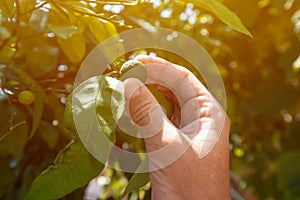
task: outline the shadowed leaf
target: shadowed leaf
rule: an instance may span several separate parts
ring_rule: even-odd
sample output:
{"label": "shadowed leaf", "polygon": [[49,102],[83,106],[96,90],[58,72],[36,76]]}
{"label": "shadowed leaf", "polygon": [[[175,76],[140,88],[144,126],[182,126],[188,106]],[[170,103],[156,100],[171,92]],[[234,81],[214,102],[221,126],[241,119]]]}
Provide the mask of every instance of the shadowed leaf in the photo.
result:
{"label": "shadowed leaf", "polygon": [[88,183],[91,179],[98,175],[103,169],[104,165],[91,156],[80,141],[72,141],[66,148],[61,151],[56,158],[53,166],[51,166],[40,174],[33,182],[29,191],[25,198],[27,200],[41,200],[39,199],[48,200],[57,199]]}

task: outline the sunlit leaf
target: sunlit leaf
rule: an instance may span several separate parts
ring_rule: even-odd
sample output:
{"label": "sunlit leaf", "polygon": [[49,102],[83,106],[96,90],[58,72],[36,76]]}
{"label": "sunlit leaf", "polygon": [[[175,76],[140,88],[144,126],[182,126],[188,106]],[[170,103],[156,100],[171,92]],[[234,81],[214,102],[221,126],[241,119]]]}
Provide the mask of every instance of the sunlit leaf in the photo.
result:
{"label": "sunlit leaf", "polygon": [[[33,11],[36,5],[36,0],[19,0],[19,4],[21,17],[24,21],[26,21],[30,18],[31,14],[32,10]],[[30,10],[31,12],[29,12]]]}
{"label": "sunlit leaf", "polygon": [[88,7],[86,2],[82,1],[74,1],[70,2],[64,2],[73,9],[75,10],[72,10],[81,13],[79,14],[84,14],[84,13],[88,14],[97,15],[93,10]]}
{"label": "sunlit leaf", "polygon": [[86,23],[87,23],[90,30],[99,43],[103,41],[111,36],[118,33],[115,27],[111,22],[101,19],[94,17],[90,17],[86,19]]}
{"label": "sunlit leaf", "polygon": [[27,200],[41,200],[39,199],[48,200],[57,199],[88,183],[91,179],[98,175],[103,169],[104,165],[91,156],[84,147],[81,142],[77,141],[72,141],[67,147],[60,152],[56,158],[53,166],[51,166],[40,174],[33,182],[29,191],[25,198]]}
{"label": "sunlit leaf", "polygon": [[66,56],[72,63],[76,64],[80,63],[83,59],[85,55],[86,48],[85,43],[85,41],[82,34],[78,33],[78,34],[72,36],[71,38],[67,39],[57,38],[57,40],[62,50]]}
{"label": "sunlit leaf", "polygon": [[14,9],[14,0],[1,0],[0,3],[0,13],[5,17],[11,17]]}
{"label": "sunlit leaf", "polygon": [[49,18],[46,25],[49,30],[50,30],[62,39],[69,39],[73,37],[77,32],[78,34],[79,29],[77,25],[71,22],[69,18],[61,13],[61,12],[55,9],[51,9],[50,13],[49,14]]}
{"label": "sunlit leaf", "polygon": [[[101,76],[97,79],[93,78],[88,80],[84,82],[78,87],[74,90],[72,94],[68,96],[66,103],[66,107],[64,115],[64,124],[72,130],[76,130],[75,123],[73,117],[74,111],[78,115],[82,115],[84,109],[96,109],[96,114],[98,122],[104,134],[113,142],[115,142],[115,134],[116,124],[120,118],[124,111],[125,106],[125,101],[123,83],[114,78],[103,76]],[[87,103],[86,101],[84,107],[80,107],[72,104],[72,95],[78,96],[75,98],[83,100],[85,95],[89,99],[95,95],[94,101]],[[89,87],[94,88],[90,91]],[[96,80],[99,83],[95,83]]]}
{"label": "sunlit leaf", "polygon": [[127,17],[139,26],[150,33],[156,33],[157,31],[156,27],[149,22],[147,20],[132,16],[128,15]]}
{"label": "sunlit leaf", "polygon": [[47,24],[47,28],[63,39],[68,39],[75,35],[77,33],[78,29],[79,28],[75,25],[59,26],[60,25],[51,24]]}
{"label": "sunlit leaf", "polygon": [[[64,118],[64,123],[71,129],[75,129],[81,140],[93,155],[104,162],[106,161],[115,140],[115,134],[116,124],[123,112],[124,108],[124,87],[121,81],[114,78],[102,76],[95,76],[86,80],[76,87],[70,96],[68,97],[66,110]],[[111,138],[111,141],[107,140]]]}
{"label": "sunlit leaf", "polygon": [[[107,57],[112,61],[116,60],[116,55],[123,55],[124,51],[124,48],[121,42],[119,42],[120,38],[118,35],[118,33],[114,24],[106,20],[101,19],[93,17],[90,17],[85,20],[92,34],[95,38],[97,42],[98,43],[104,45],[105,45],[105,52]],[[110,38],[110,43],[102,43],[102,42],[107,39]]]}
{"label": "sunlit leaf", "polygon": [[48,16],[49,12],[44,11],[40,9],[37,9],[32,12],[32,13],[28,23],[31,28],[37,32],[41,33],[42,32],[46,31],[45,26],[46,28],[46,23],[48,19]]}
{"label": "sunlit leaf", "polygon": [[12,57],[14,53],[14,49],[6,45],[7,46],[4,46],[2,50],[0,52],[0,61],[1,63],[5,63],[9,61]]}
{"label": "sunlit leaf", "polygon": [[216,15],[219,19],[232,28],[237,31],[252,37],[252,35],[249,31],[243,24],[236,14],[230,10],[219,1],[217,0],[191,0],[191,2],[195,5],[203,8]]}
{"label": "sunlit leaf", "polygon": [[117,123],[124,111],[125,106],[124,87],[122,82],[114,78],[103,76],[99,77],[99,90],[97,95],[96,102],[97,117],[99,124],[103,131],[109,139],[114,143],[116,139],[115,131]]}

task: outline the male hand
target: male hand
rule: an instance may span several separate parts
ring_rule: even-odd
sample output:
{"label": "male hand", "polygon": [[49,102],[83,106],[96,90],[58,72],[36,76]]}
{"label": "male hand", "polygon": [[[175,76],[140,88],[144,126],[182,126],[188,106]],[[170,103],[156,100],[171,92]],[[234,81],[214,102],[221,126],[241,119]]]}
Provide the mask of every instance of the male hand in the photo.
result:
{"label": "male hand", "polygon": [[135,58],[146,65],[148,75],[146,83],[153,86],[171,100],[175,104],[174,112],[170,121],[164,114],[156,99],[143,83],[133,78],[125,80],[125,94],[127,109],[132,119],[139,127],[139,134],[144,138],[146,149],[149,159],[150,178],[152,185],[152,199],[177,200],[177,199],[192,200],[200,199],[211,200],[230,199],[229,156],[228,142],[230,125],[228,117],[222,107],[194,75],[188,70],[183,67],[173,64],[160,58],[142,55]]}

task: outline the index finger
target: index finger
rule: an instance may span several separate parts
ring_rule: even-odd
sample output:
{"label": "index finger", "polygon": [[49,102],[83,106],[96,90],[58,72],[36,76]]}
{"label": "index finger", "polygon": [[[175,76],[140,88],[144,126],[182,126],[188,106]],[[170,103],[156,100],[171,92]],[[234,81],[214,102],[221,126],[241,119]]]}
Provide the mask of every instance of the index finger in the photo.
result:
{"label": "index finger", "polygon": [[162,85],[171,91],[176,97],[180,105],[181,111],[181,119],[180,128],[200,118],[201,114],[201,109],[202,105],[209,101],[211,101],[212,97],[211,95],[205,87],[194,75],[194,74],[187,69],[181,66],[174,64],[163,59],[158,57],[153,57],[145,55],[138,55],[135,59],[145,64],[147,69],[148,75],[146,82],[146,84]]}
{"label": "index finger", "polygon": [[173,92],[176,96],[180,102],[181,106],[185,103],[192,98],[196,96],[210,96],[210,94],[203,84],[194,76],[194,74],[187,69],[181,66],[174,64],[163,59],[158,57],[154,57],[145,55],[138,55],[135,59],[145,64],[147,69],[148,75],[146,82],[146,84],[158,84],[163,86],[167,88]]}

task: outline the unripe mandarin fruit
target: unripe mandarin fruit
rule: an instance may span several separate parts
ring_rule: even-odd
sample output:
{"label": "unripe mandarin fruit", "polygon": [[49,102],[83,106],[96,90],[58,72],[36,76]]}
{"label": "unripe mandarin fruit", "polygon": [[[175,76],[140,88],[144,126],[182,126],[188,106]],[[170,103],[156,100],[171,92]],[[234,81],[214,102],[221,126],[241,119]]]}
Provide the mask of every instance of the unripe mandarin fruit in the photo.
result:
{"label": "unripe mandarin fruit", "polygon": [[128,60],[121,66],[120,71],[121,76],[120,80],[124,80],[123,81],[129,78],[135,78],[140,80],[140,81],[144,83],[146,80],[147,76],[147,72],[146,68],[144,64],[138,61],[134,60]]}
{"label": "unripe mandarin fruit", "polygon": [[34,94],[30,91],[29,90],[25,90],[23,91],[18,95],[18,99],[21,104],[28,105],[33,103],[35,98]]}
{"label": "unripe mandarin fruit", "polygon": [[[147,76],[147,72],[146,68],[144,64],[138,61],[134,60],[128,60],[121,66],[120,71],[121,78],[119,79],[123,81],[129,78],[136,78],[140,80],[141,82],[145,83]],[[165,96],[153,87],[148,85],[147,87],[153,95],[157,100],[160,105],[161,105],[163,110],[169,119],[171,117],[173,113],[173,106],[172,102],[168,100]]]}

